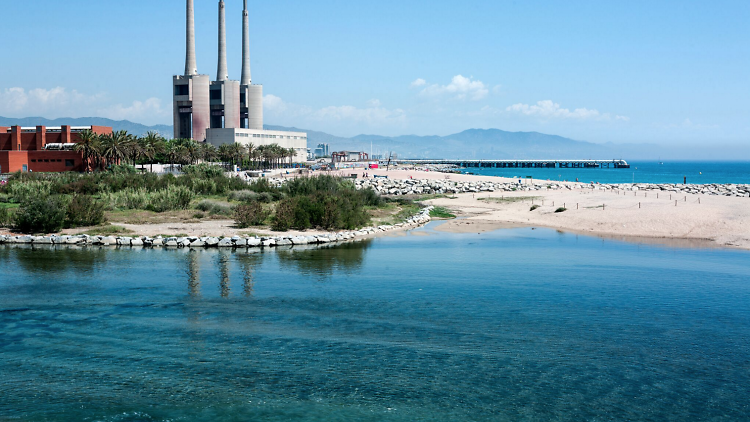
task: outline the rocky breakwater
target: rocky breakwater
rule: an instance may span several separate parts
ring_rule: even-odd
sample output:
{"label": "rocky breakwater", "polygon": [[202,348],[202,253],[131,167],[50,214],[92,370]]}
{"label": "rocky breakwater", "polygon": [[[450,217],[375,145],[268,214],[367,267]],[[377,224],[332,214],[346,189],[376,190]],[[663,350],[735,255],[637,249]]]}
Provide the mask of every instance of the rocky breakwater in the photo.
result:
{"label": "rocky breakwater", "polygon": [[512,182],[490,182],[486,181],[460,182],[447,180],[387,179],[360,179],[355,182],[358,189],[371,188],[381,195],[397,196],[404,195],[449,194],[493,192],[517,192],[571,190],[579,189],[586,190],[607,190],[659,192],[737,197],[745,197],[750,198],[750,185],[728,184],[681,185],[675,184],[589,184],[566,182],[534,181],[519,179]]}
{"label": "rocky breakwater", "polygon": [[358,189],[371,188],[381,195],[396,195],[448,194],[467,193],[528,191],[557,190],[571,190],[577,188],[584,188],[585,184],[565,184],[561,183],[520,180],[512,182],[492,182],[488,181],[460,182],[448,180],[425,180],[409,179],[403,180],[379,178],[375,179],[359,179],[355,182]]}
{"label": "rocky breakwater", "polygon": [[684,185],[680,184],[608,184],[606,185],[590,185],[590,189],[653,192],[660,192],[682,194],[720,196],[750,198],[750,185],[730,184],[688,184]]}
{"label": "rocky breakwater", "polygon": [[434,207],[426,207],[403,223],[373,227],[366,227],[359,230],[335,232],[323,235],[293,236],[244,237],[240,236],[227,237],[125,237],[80,235],[72,236],[14,236],[6,235],[0,236],[0,244],[29,245],[53,245],[111,247],[179,248],[261,248],[304,245],[320,245],[359,240],[368,237],[396,230],[406,230],[418,227],[431,221],[430,212]]}

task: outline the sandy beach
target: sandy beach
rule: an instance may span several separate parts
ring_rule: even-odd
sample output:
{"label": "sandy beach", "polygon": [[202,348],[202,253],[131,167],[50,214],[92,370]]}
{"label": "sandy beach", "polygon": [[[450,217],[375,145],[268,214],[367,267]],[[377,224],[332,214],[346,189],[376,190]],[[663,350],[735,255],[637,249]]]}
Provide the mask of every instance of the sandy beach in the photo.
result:
{"label": "sandy beach", "polygon": [[[694,195],[676,195],[662,194],[658,196],[652,192],[614,192],[575,187],[571,190],[519,192],[498,192],[454,195],[455,199],[443,198],[426,201],[431,205],[445,207],[453,211],[459,218],[442,224],[437,230],[452,232],[482,232],[516,226],[545,227],[574,232],[611,237],[692,241],[679,244],[706,244],[710,242],[717,246],[750,249],[750,199],[718,196]],[[391,178],[442,179],[446,176],[441,173],[409,171],[388,172]],[[464,181],[496,180],[501,178],[483,177],[468,175],[450,175],[451,180]],[[554,212],[561,207],[567,208],[565,212]],[[538,209],[529,210],[536,205]]]}

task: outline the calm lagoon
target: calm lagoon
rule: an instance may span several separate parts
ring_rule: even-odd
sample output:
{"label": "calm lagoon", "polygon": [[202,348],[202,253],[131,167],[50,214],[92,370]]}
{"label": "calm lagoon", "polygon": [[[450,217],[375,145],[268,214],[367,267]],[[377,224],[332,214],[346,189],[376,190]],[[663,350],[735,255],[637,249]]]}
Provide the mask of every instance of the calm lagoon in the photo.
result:
{"label": "calm lagoon", "polygon": [[100,249],[35,249],[0,245],[0,421],[481,421],[618,420],[651,421],[747,421],[750,414],[750,252],[730,250],[677,248],[629,243],[544,230],[516,229],[480,234],[437,234],[432,224],[411,234],[325,248],[259,251]]}

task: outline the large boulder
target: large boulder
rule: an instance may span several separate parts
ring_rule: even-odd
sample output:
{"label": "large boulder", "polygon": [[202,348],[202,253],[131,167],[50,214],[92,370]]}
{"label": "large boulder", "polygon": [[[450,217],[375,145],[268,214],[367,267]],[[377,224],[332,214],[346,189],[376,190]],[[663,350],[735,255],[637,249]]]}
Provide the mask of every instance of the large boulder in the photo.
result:
{"label": "large boulder", "polygon": [[232,241],[232,239],[228,238],[223,238],[225,239],[221,239],[218,244],[218,247],[233,247],[234,245]]}
{"label": "large boulder", "polygon": [[247,241],[247,245],[251,247],[258,247],[262,245],[262,240],[256,237],[252,237],[254,238],[248,238]]}

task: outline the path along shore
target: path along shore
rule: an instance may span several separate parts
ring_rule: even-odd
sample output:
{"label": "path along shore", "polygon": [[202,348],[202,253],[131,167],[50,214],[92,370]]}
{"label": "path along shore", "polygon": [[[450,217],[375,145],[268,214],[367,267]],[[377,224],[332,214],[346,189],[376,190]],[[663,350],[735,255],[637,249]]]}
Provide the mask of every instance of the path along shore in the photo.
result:
{"label": "path along shore", "polygon": [[[363,187],[372,186],[385,195],[419,195],[440,194],[447,196],[426,201],[430,205],[447,207],[460,217],[441,225],[438,230],[454,232],[479,232],[514,226],[544,227],[593,235],[661,239],[707,241],[716,246],[750,249],[750,185],[676,185],[636,184],[606,185],[451,174],[412,170],[384,171],[368,171],[369,178],[356,182]],[[388,175],[388,179],[375,179],[375,175]],[[555,212],[560,208],[566,208],[565,212]],[[531,206],[539,207],[531,212]]]}

